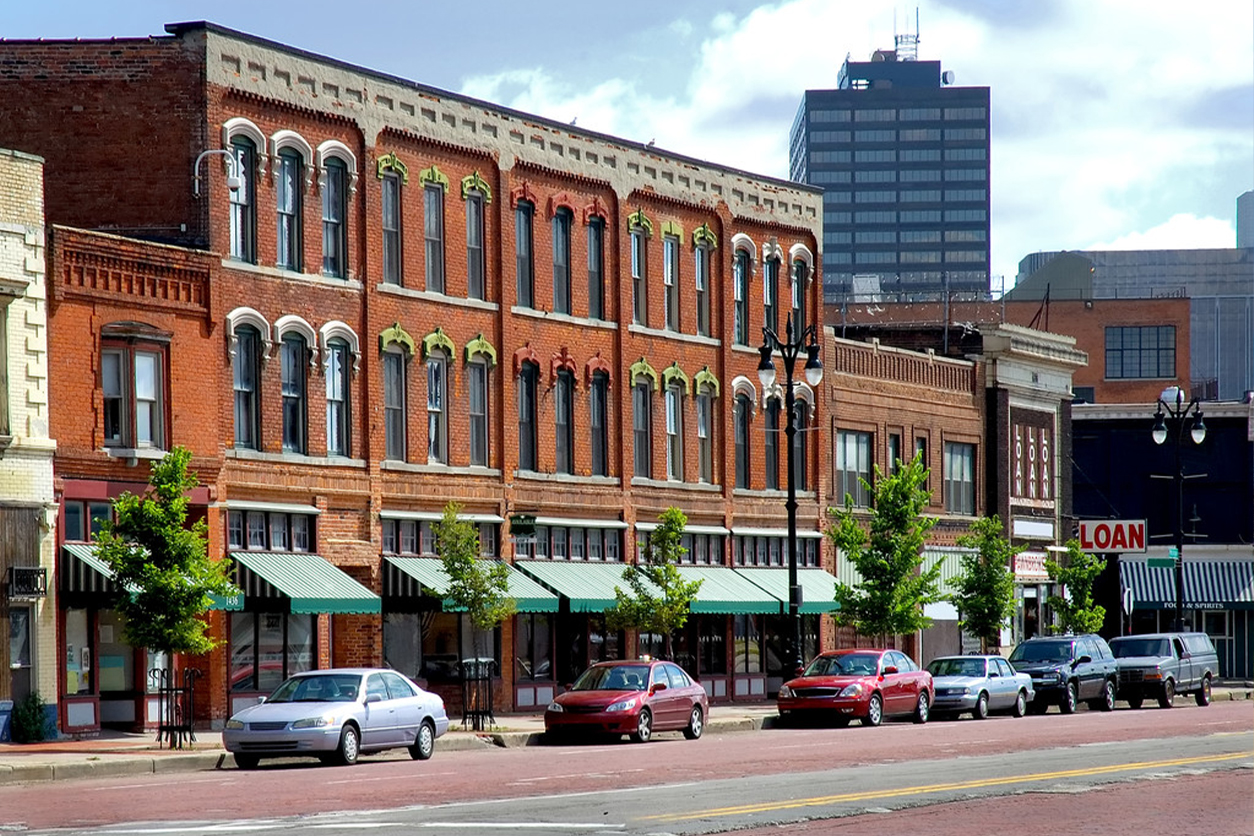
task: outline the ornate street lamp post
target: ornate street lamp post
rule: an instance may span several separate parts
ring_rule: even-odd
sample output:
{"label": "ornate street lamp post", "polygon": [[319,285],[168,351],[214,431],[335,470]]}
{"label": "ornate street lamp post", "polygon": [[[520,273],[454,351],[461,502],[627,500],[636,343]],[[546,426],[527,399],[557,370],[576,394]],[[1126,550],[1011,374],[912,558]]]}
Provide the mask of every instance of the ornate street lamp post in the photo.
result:
{"label": "ornate street lamp post", "polygon": [[794,438],[798,430],[795,424],[794,372],[796,361],[803,351],[807,357],[804,367],[805,380],[813,389],[822,381],[823,369],[819,356],[816,325],[804,326],[796,334],[791,313],[787,317],[785,339],[781,340],[774,330],[763,326],[764,341],[759,350],[761,355],[758,371],[763,388],[764,398],[775,383],[776,371],[772,358],[773,351],[779,351],[783,360],[785,375],[785,394],[787,461],[787,497],[788,531],[787,544],[789,596],[789,615],[792,626],[792,650],[795,670],[804,667],[800,607],[802,603],[802,593],[798,579],[796,517],[797,506],[796,495]]}
{"label": "ornate street lamp post", "polygon": [[1184,630],[1183,513],[1183,485],[1185,478],[1181,461],[1181,451],[1184,441],[1186,420],[1192,412],[1193,418],[1188,432],[1193,442],[1199,445],[1205,440],[1206,430],[1198,400],[1194,398],[1185,406],[1183,389],[1173,385],[1163,391],[1158,401],[1152,435],[1155,444],[1162,445],[1170,437],[1174,447],[1174,468],[1172,476],[1176,504],[1174,520],[1176,613],[1175,620],[1175,630]]}

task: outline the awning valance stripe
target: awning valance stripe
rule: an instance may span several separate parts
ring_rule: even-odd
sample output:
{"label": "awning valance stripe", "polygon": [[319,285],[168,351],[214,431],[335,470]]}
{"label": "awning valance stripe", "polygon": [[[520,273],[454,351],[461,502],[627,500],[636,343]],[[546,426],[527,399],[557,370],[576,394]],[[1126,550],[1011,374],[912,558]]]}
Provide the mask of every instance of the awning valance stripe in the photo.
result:
{"label": "awning valance stripe", "polygon": [[[385,556],[384,561],[384,588],[386,596],[415,597],[427,594],[442,598],[447,594],[450,582],[440,560],[431,558]],[[558,608],[558,597],[530,577],[505,564],[509,568],[508,595],[515,600],[517,611],[526,613],[539,612],[556,612]],[[451,610],[451,602],[444,600],[444,609]]]}
{"label": "awning valance stripe", "polygon": [[246,602],[255,599],[285,599],[286,609],[292,613],[381,613],[381,599],[370,590],[316,553],[299,553],[233,552],[229,555],[236,564],[236,584],[244,591]]}
{"label": "awning valance stripe", "polygon": [[[1254,560],[1224,561],[1191,561],[1186,559],[1183,565],[1184,583],[1184,602],[1187,607],[1238,609],[1254,609]],[[1135,608],[1151,609],[1160,608],[1174,608],[1176,599],[1175,569],[1170,567],[1152,567],[1144,560],[1122,560],[1120,564],[1121,587],[1132,591]]]}
{"label": "awning valance stripe", "polygon": [[718,614],[780,614],[784,606],[782,601],[745,577],[726,567],[689,565],[679,565],[679,572],[686,581],[702,581],[701,586],[689,609],[693,613]]}
{"label": "awning valance stripe", "polygon": [[87,593],[110,597],[116,595],[116,587],[113,581],[113,573],[109,566],[96,554],[96,545],[87,543],[67,543],[63,547],[61,564],[58,571],[60,588],[63,592],[78,593]]}

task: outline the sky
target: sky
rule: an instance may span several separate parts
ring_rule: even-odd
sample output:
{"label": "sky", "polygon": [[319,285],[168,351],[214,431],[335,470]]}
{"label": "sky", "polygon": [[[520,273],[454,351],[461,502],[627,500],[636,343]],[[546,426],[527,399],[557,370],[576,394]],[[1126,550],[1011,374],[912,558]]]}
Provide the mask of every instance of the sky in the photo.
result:
{"label": "sky", "polygon": [[50,0],[2,2],[0,38],[96,38],[162,35],[166,23],[201,19],[386,73],[637,141],[688,156],[780,178],[788,177],[788,132],[805,89],[832,88],[843,59],[867,60],[876,48],[892,48],[895,33],[914,32],[917,9],[920,60],[938,60],[955,75],[955,85],[991,87],[991,240],[994,290],[1012,285],[1022,256],[1044,250],[1234,247],[1236,197],[1254,186],[1254,4],[1249,0],[1206,0],[1195,7],[1155,0],[923,0],[907,5],[886,0],[778,0],[642,0],[552,7],[513,0],[379,0],[361,8],[322,0],[237,5],[176,0]]}

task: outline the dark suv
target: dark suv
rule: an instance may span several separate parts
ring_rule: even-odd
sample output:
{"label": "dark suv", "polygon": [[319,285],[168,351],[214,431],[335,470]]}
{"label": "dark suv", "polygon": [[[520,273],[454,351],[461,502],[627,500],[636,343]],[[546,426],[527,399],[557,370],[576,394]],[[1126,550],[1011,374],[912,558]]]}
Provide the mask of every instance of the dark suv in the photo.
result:
{"label": "dark suv", "polygon": [[1096,634],[1084,634],[1033,638],[1019,644],[1008,658],[1016,670],[1030,675],[1035,689],[1035,697],[1028,707],[1031,714],[1044,714],[1050,705],[1058,705],[1062,713],[1069,714],[1075,711],[1080,701],[1087,701],[1091,708],[1109,711],[1114,708],[1118,678],[1115,659],[1107,642]]}
{"label": "dark suv", "polygon": [[1171,708],[1176,694],[1192,692],[1199,707],[1209,705],[1211,698],[1211,684],[1218,671],[1217,653],[1208,634],[1195,632],[1175,633],[1175,632],[1126,636],[1113,639],[1110,644],[1117,661],[1120,696],[1128,701],[1132,708],[1140,708],[1146,698],[1156,699],[1160,707]]}

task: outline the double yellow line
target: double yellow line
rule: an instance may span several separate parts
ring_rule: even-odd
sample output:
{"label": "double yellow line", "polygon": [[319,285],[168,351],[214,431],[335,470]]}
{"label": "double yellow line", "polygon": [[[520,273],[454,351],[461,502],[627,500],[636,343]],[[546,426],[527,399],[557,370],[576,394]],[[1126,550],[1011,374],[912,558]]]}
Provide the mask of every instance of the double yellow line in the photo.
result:
{"label": "double yellow line", "polygon": [[821,806],[844,802],[868,801],[906,796],[965,790],[1076,777],[1094,776],[1114,773],[1254,758],[1254,751],[1155,761],[1150,761],[982,779],[969,781],[841,794],[711,809],[692,813],[647,816],[643,819],[673,822],[705,818],[711,818]]}

